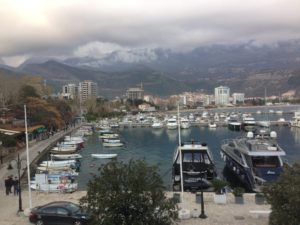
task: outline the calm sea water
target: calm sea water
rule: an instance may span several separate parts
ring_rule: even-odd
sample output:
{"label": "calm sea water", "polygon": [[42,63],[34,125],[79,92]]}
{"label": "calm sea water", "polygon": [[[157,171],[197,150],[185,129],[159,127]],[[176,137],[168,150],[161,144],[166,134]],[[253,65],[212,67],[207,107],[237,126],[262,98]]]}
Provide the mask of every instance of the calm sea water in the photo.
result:
{"label": "calm sea water", "polygon": [[[84,189],[89,179],[91,179],[93,174],[98,174],[98,167],[102,164],[107,163],[109,159],[95,159],[91,158],[90,154],[95,153],[118,153],[118,160],[127,162],[131,159],[145,159],[149,164],[158,166],[162,177],[164,181],[166,188],[170,190],[171,178],[171,173],[173,153],[178,143],[178,134],[177,130],[173,130],[161,129],[157,130],[150,128],[126,128],[118,130],[118,132],[122,140],[126,142],[126,146],[122,148],[107,148],[103,147],[97,134],[95,134],[86,141],[84,150],[79,153],[83,155],[81,171],[79,177],[79,188]],[[226,127],[221,127],[216,129],[212,129],[203,127],[192,127],[186,130],[181,130],[181,141],[188,141],[193,140],[207,143],[213,155],[217,168],[219,174],[221,175],[224,167],[224,163],[221,159],[220,154],[220,148],[222,140],[227,139],[234,138],[242,135],[242,133],[228,130]],[[290,163],[300,162],[300,128],[296,128],[273,126],[272,130],[276,131],[278,136],[277,140],[282,148],[286,151],[287,155],[284,159]],[[276,120],[279,118],[283,117],[288,120],[290,120],[292,116],[291,114],[286,114],[282,115],[269,115],[269,120]],[[265,115],[255,115],[256,119],[264,119]]]}

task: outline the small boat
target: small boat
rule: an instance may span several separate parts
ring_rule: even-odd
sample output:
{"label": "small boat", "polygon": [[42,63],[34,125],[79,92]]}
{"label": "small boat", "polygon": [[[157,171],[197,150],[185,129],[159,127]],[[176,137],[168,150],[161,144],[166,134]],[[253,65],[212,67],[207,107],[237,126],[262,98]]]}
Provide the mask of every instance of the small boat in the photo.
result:
{"label": "small boat", "polygon": [[103,139],[107,139],[118,138],[119,136],[119,135],[110,130],[102,130],[101,132],[100,130],[99,138]]}
{"label": "small boat", "polygon": [[108,159],[117,157],[117,154],[91,154],[91,157],[94,158]]}
{"label": "small boat", "polygon": [[77,161],[73,160],[69,160],[57,161],[49,160],[51,161],[43,161],[39,164],[55,165],[61,165],[59,166],[64,165],[68,165],[73,164]]}
{"label": "small boat", "polygon": [[172,117],[174,118],[171,118],[167,120],[167,124],[166,124],[168,129],[177,129],[178,125],[177,122],[176,117]]}
{"label": "small boat", "polygon": [[50,173],[58,173],[65,172],[69,172],[73,173],[71,172],[76,171],[69,166],[55,167],[56,168],[44,166],[39,166],[35,169],[38,171]]}
{"label": "small boat", "polygon": [[67,141],[65,142],[72,141],[76,143],[76,144],[80,144],[84,143],[84,140],[82,136],[65,136],[64,140]]}
{"label": "small boat", "polygon": [[125,144],[119,140],[121,139],[103,139],[103,146],[106,147],[121,147]]}
{"label": "small boat", "polygon": [[228,129],[235,131],[240,131],[242,126],[242,123],[237,121],[232,121],[228,122]]}
{"label": "small boat", "polygon": [[30,185],[31,189],[36,190],[34,191],[47,192],[56,192],[71,193],[77,190],[78,188],[78,184],[76,183],[68,183],[50,184],[37,184],[35,183]]}
{"label": "small boat", "polygon": [[65,149],[63,148],[55,147],[51,149],[50,152],[50,153],[55,154],[72,154],[76,152],[76,150]]}
{"label": "small boat", "polygon": [[78,154],[51,154],[51,158],[58,160],[64,159],[62,160],[73,159],[81,159],[82,157],[82,155]]}
{"label": "small boat", "polygon": [[154,123],[150,126],[155,129],[159,129],[163,127],[163,123],[159,121],[157,121],[153,122]]}
{"label": "small boat", "polygon": [[191,124],[190,126],[190,123],[188,119],[184,117],[185,118],[181,118],[180,123],[180,128],[182,129],[186,129],[190,128]]}
{"label": "small boat", "polygon": [[217,127],[216,123],[212,122],[211,121],[208,125],[209,128],[217,128]]}
{"label": "small boat", "polygon": [[108,142],[104,142],[103,145],[105,147],[120,147],[124,146],[124,143],[120,142],[112,143]]}
{"label": "small boat", "polygon": [[253,117],[249,115],[245,115],[242,119],[242,129],[245,131],[252,131],[254,130],[256,126],[256,122],[254,118]]}

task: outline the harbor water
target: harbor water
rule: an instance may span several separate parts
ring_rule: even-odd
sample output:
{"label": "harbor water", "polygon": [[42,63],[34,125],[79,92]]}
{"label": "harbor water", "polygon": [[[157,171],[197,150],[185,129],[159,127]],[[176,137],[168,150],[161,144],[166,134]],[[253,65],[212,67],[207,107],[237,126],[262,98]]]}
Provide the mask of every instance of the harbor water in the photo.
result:
{"label": "harbor water", "polygon": [[[84,190],[88,181],[92,178],[93,174],[98,174],[98,167],[106,163],[111,159],[95,159],[90,156],[94,153],[118,153],[117,160],[127,162],[132,159],[143,159],[148,163],[152,165],[157,165],[164,182],[167,190],[171,190],[171,177],[173,154],[175,149],[178,145],[178,130],[143,128],[124,128],[117,131],[122,139],[126,143],[124,147],[119,148],[103,147],[101,141],[96,133],[88,138],[85,144],[85,148],[80,153],[84,158],[80,160],[82,164],[80,174],[78,179],[79,183],[79,189]],[[224,164],[221,158],[220,153],[221,142],[225,139],[231,139],[243,135],[243,132],[232,131],[225,127],[212,128],[204,127],[192,127],[188,129],[181,130],[181,141],[199,141],[207,144],[212,152],[218,173],[221,178],[223,174]],[[277,132],[277,139],[280,146],[286,151],[286,155],[283,159],[289,163],[300,162],[300,128],[296,128],[284,126],[274,126],[270,128]]]}

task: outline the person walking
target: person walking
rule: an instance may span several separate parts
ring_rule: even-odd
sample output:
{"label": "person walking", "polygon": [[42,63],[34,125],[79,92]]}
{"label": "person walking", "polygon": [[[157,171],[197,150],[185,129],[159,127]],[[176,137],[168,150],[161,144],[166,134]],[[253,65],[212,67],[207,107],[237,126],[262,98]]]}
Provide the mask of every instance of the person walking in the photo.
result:
{"label": "person walking", "polygon": [[10,177],[9,175],[8,184],[9,193],[12,193],[13,181],[14,183],[13,178],[13,176],[11,175]]}
{"label": "person walking", "polygon": [[10,177],[8,176],[5,180],[5,190],[7,197],[9,195],[10,191]]}
{"label": "person walking", "polygon": [[13,181],[13,185],[14,195],[18,195],[19,193],[19,181],[17,177],[15,177],[15,179]]}

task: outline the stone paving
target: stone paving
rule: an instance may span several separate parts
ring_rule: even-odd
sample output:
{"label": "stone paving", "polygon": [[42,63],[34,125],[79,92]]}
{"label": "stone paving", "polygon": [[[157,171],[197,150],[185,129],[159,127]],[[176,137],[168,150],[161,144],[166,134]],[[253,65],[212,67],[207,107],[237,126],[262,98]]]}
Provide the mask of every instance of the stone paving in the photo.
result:
{"label": "stone paving", "polygon": [[[260,205],[255,204],[254,198],[254,194],[245,194],[244,199],[244,205],[235,204],[233,194],[227,194],[227,203],[224,205],[219,205],[214,203],[213,197],[213,193],[205,193],[204,197],[205,203],[205,213],[207,216],[206,220],[198,218],[201,211],[201,207],[199,203],[196,202],[195,194],[188,193],[184,193],[184,202],[178,204],[179,208],[190,210],[192,216],[196,216],[196,218],[192,218],[177,221],[177,224],[184,225],[192,225],[196,224],[211,225],[268,225],[268,214],[264,212],[270,211],[270,206],[266,204]],[[28,219],[22,212],[19,216],[17,213],[18,209],[18,197],[11,195],[6,197],[4,192],[2,190],[0,202],[0,225],[29,225]],[[77,202],[79,198],[85,195],[84,190],[69,194],[51,193],[37,193],[33,192],[32,199],[33,206],[41,205],[53,201],[63,200]],[[29,203],[28,198],[28,192],[26,189],[22,194],[23,209],[28,210]],[[263,213],[250,213],[255,210]],[[168,196],[172,196],[172,193],[167,193]]]}

